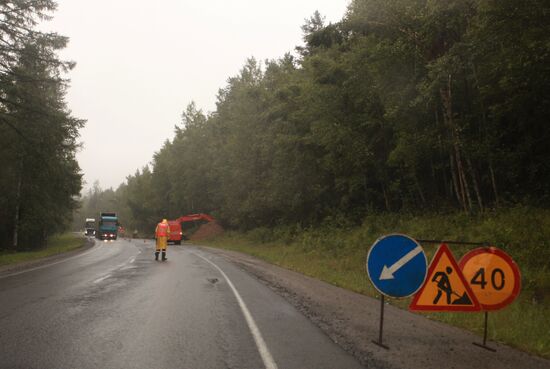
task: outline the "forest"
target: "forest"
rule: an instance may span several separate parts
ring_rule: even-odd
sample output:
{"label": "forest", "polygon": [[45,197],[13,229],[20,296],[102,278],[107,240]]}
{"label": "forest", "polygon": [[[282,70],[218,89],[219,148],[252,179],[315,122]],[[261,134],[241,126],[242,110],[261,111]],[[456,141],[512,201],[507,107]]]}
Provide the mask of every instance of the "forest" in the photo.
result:
{"label": "forest", "polygon": [[41,21],[48,20],[56,9],[56,3],[51,0],[24,0],[12,1],[0,0],[0,157],[1,161],[0,172],[0,250],[21,251],[45,246],[49,236],[67,229],[74,211],[78,204],[78,198],[82,185],[82,175],[75,156],[78,146],[79,129],[85,124],[84,120],[74,117],[66,105],[65,97],[68,86],[67,73],[74,67],[74,63],[60,59],[56,53],[67,45],[68,39],[58,34],[39,31],[37,26]]}
{"label": "forest", "polygon": [[[270,61],[251,58],[219,89],[214,110],[206,111],[192,102],[182,107],[181,119],[152,158],[116,188],[103,189],[97,181],[82,193],[82,174],[75,156],[79,148],[79,131],[86,122],[72,115],[65,100],[73,62],[61,60],[57,53],[68,45],[66,36],[39,31],[39,24],[57,10],[54,0],[0,0],[0,257],[46,246],[52,235],[83,228],[85,217],[96,217],[100,211],[115,211],[128,236],[136,231],[141,238],[151,238],[158,220],[193,213],[211,213],[228,232],[203,244],[245,252],[291,270],[373,297],[378,295],[365,276],[365,257],[369,246],[381,235],[398,232],[420,240],[473,241],[496,246],[510,254],[521,270],[521,295],[507,310],[491,313],[489,340],[506,343],[544,357],[550,357],[548,318],[550,311],[550,101],[550,1],[539,0],[351,0],[340,22],[328,23],[318,11],[304,21],[302,45],[288,45],[290,52]],[[430,313],[429,317],[481,333],[483,314]],[[125,240],[101,248],[134,247]],[[452,252],[457,260],[469,250],[457,246]],[[430,258],[438,243],[423,242]],[[397,300],[391,303],[406,308],[409,301]],[[145,251],[152,244],[140,241]]]}
{"label": "forest", "polygon": [[192,102],[184,110],[173,134],[153,157],[151,164],[130,175],[118,189],[103,191],[97,185],[85,194],[78,221],[104,206],[117,208],[126,226],[148,232],[159,219],[197,212],[213,213],[226,227],[243,230],[282,225],[312,226],[328,220],[336,223],[359,224],[369,215],[383,213],[455,213],[477,214],[521,204],[546,208],[550,202],[550,129],[548,123],[550,108],[550,7],[546,1],[484,0],[352,0],[341,22],[327,24],[319,13],[313,14],[302,27],[304,44],[276,60],[258,61],[251,57],[218,93],[215,111],[205,113]]}

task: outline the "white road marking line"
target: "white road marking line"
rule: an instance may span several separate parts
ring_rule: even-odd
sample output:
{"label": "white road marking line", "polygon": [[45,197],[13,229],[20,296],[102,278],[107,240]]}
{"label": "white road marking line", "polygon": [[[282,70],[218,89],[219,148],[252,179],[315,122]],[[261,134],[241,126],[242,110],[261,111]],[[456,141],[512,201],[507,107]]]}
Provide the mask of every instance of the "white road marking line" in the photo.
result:
{"label": "white road marking line", "polygon": [[1,279],[22,274],[29,272],[46,268],[55,265],[74,259],[80,257],[87,255],[94,251],[98,249],[102,246],[102,244],[98,244],[94,246],[93,245],[92,249],[86,252],[55,262],[48,264],[43,265],[29,269],[24,270],[0,276],[0,280]]}
{"label": "white road marking line", "polygon": [[135,260],[135,256],[128,258],[126,261],[118,265],[114,268],[115,270],[123,267],[128,264],[133,262]]}
{"label": "white road marking line", "polygon": [[191,252],[193,254],[199,257],[207,262],[217,269],[222,275],[230,287],[237,300],[249,328],[266,369],[276,369],[278,368],[263,338],[259,329],[246,305],[235,287],[223,270],[210,260],[198,254]]}
{"label": "white road marking line", "polygon": [[125,270],[137,268],[135,266],[129,265],[125,265],[127,264],[131,264],[135,262],[136,258],[136,256],[129,258],[128,262],[121,267],[121,270]]}
{"label": "white road marking line", "polygon": [[94,284],[96,284],[110,277],[111,275],[110,273],[93,281]]}
{"label": "white road marking line", "polygon": [[110,273],[93,281],[93,283],[98,283],[108,278],[113,275],[111,273],[115,271],[120,269],[122,270],[126,270],[132,268],[132,266],[126,264],[130,264],[134,262],[136,258],[136,256],[132,256],[124,262],[120,264],[119,264],[112,269]]}

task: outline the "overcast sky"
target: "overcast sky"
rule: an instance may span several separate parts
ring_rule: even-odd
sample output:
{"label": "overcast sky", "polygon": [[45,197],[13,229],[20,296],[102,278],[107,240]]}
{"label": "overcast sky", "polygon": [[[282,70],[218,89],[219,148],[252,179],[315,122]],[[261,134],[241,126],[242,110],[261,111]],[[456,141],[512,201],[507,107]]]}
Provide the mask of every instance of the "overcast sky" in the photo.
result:
{"label": "overcast sky", "polygon": [[58,0],[58,9],[53,19],[40,28],[55,31],[70,38],[69,46],[60,54],[63,58],[75,61],[78,66],[70,73],[71,85],[67,98],[70,109],[76,117],[87,119],[86,127],[81,131],[82,150],[77,155],[88,188],[97,179],[102,188],[117,187],[126,177],[150,162],[154,153],[160,149],[164,141],[172,138],[174,125],[179,123],[181,114],[187,104],[192,100],[204,111],[213,111],[218,89],[224,87],[228,78],[238,73],[247,58],[253,56],[260,60],[278,58],[302,43],[301,25],[317,9],[330,22],[341,20],[349,0],[281,0],[275,1],[253,0],[158,0],[154,1],[130,0],[96,0],[92,1]]}

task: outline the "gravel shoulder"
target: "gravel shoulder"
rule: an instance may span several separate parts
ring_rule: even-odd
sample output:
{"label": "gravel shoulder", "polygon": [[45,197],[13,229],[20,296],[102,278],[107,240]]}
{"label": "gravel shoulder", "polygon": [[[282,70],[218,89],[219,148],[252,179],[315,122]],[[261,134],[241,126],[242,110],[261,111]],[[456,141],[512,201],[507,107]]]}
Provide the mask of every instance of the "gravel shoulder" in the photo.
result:
{"label": "gravel shoulder", "polygon": [[376,368],[439,369],[443,368],[510,369],[526,368],[535,369],[550,369],[550,361],[526,353],[502,344],[491,342],[487,343],[498,351],[493,353],[473,345],[472,342],[481,342],[481,338],[470,332],[428,319],[423,316],[399,309],[389,305],[385,306],[384,336],[383,341],[391,348],[387,351],[371,342],[378,338],[380,306],[379,300],[343,289],[304,275],[267,263],[248,255],[232,251],[213,248],[206,248],[209,252],[226,258],[257,278],[287,300],[326,333],[331,339],[357,358],[365,367]]}

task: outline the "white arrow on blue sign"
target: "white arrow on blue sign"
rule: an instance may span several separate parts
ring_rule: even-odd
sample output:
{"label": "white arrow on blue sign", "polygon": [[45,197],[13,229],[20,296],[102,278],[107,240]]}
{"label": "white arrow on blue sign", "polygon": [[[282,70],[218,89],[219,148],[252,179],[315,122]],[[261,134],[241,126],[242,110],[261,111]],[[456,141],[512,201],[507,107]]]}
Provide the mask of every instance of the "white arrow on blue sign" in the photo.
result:
{"label": "white arrow on blue sign", "polygon": [[414,239],[405,235],[397,234],[391,234],[380,238],[372,245],[367,256],[367,272],[371,281],[376,289],[381,293],[387,296],[397,298],[410,296],[417,292],[424,282],[427,272],[427,259],[423,249]]}

